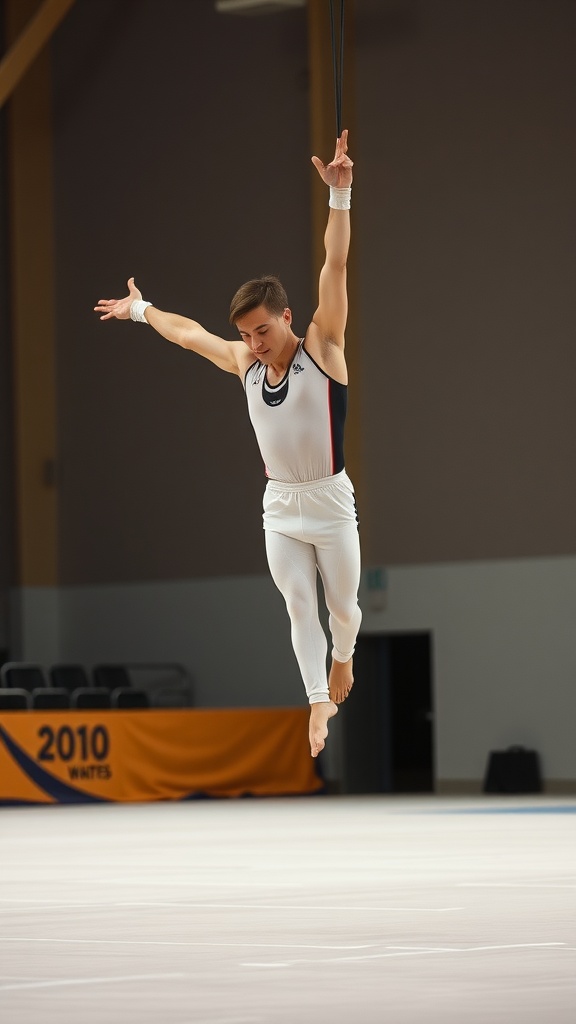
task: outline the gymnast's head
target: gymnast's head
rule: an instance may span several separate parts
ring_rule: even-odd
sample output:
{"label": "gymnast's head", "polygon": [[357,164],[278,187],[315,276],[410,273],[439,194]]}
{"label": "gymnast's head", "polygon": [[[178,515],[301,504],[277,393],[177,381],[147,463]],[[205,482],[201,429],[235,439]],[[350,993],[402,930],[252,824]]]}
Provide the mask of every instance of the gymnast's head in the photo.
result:
{"label": "gymnast's head", "polygon": [[281,319],[288,307],[288,301],[286,291],[278,278],[272,275],[267,275],[262,277],[248,281],[239,288],[232,299],[230,307],[229,321],[231,325],[237,325],[238,321],[257,308],[261,306],[265,308],[268,314]]}

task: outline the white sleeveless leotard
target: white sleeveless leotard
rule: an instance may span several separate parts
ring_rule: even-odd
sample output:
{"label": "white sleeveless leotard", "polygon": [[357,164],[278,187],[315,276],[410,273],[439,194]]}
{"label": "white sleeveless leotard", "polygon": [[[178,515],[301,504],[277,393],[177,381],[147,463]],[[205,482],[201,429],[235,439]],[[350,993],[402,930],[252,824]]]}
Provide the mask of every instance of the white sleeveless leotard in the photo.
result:
{"label": "white sleeveless leotard", "polygon": [[347,386],[334,380],[323,371],[307,352],[302,338],[292,360],[280,384],[272,386],[267,383],[265,365],[258,360],[248,368],[244,380],[249,414],[265,466],[266,475],[269,479],[292,483],[302,483],[322,479],[341,472],[344,468],[343,439],[347,400]]}
{"label": "white sleeveless leotard", "polygon": [[329,617],[333,660],[347,663],[352,656],[362,616],[357,600],[360,572],[360,553],[353,487],[344,468],[343,438],[348,387],[330,378],[305,350],[302,338],[283,379],[274,387],[266,382],[266,366],[258,360],[249,367],[244,378],[248,409],[268,477],[263,500],[263,519],[267,556],[272,578],[285,599],[291,622],[292,643],[310,704],[330,701],[326,672],[327,638],[318,616],[317,593],[317,572],[321,574]]}

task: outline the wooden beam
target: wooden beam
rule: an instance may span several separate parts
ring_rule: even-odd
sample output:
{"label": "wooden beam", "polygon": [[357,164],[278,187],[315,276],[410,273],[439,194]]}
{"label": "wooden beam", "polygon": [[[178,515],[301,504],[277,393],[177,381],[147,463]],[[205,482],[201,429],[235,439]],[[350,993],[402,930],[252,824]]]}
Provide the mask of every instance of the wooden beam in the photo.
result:
{"label": "wooden beam", "polygon": [[55,30],[76,0],[45,0],[0,62],[0,108],[10,96],[29,68],[49,40]]}
{"label": "wooden beam", "polygon": [[[14,453],[16,544],[16,583],[18,587],[56,585],[58,577],[58,507],[54,473],[57,457],[55,355],[54,244],[52,159],[52,103],[50,50],[45,47],[38,55],[14,92],[7,108],[7,154],[9,213],[14,430]],[[23,28],[36,13],[37,0],[5,0],[6,29],[8,41],[19,38]]]}
{"label": "wooden beam", "polygon": [[[336,138],[336,111],[331,40],[329,0],[308,0],[308,45],[310,110],[311,154],[318,155],[325,163],[333,157]],[[356,491],[360,510],[362,503],[361,454],[361,360],[354,238],[354,188],[352,202],[352,240],[348,263],[348,281],[349,313],[346,334],[346,356],[350,380],[350,397],[346,436],[346,463]],[[354,106],[355,90],[354,57],[354,17],[353,0],[346,0],[343,75],[342,127],[349,130],[350,155],[354,160],[355,140]],[[312,205],[313,289],[317,290],[318,278],[325,257],[324,236],[328,214],[327,189],[312,166],[311,174]]]}

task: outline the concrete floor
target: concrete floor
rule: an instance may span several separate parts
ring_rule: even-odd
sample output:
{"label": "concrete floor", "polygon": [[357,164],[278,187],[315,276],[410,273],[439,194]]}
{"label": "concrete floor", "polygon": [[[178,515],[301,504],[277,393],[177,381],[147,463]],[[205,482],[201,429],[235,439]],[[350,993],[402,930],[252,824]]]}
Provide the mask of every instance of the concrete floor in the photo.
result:
{"label": "concrete floor", "polygon": [[576,1020],[576,802],[543,798],[458,800],[379,797],[320,797],[132,805],[7,808],[0,810],[0,1020],[5,1024],[319,1024],[419,1024],[426,1021],[447,1024],[573,1024]]}

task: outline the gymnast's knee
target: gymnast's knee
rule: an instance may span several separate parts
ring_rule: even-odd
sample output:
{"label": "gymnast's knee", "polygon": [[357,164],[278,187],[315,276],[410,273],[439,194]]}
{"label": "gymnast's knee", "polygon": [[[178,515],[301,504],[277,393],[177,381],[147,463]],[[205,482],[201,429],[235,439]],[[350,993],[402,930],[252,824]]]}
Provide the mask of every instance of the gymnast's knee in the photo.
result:
{"label": "gymnast's knee", "polygon": [[362,613],[358,604],[346,607],[332,608],[329,609],[331,619],[343,629],[349,630],[353,628],[356,632],[359,630],[362,619]]}
{"label": "gymnast's knee", "polygon": [[287,610],[289,616],[292,621],[306,621],[316,614],[316,604],[310,597],[302,591],[297,592],[293,592],[283,595],[285,600]]}

